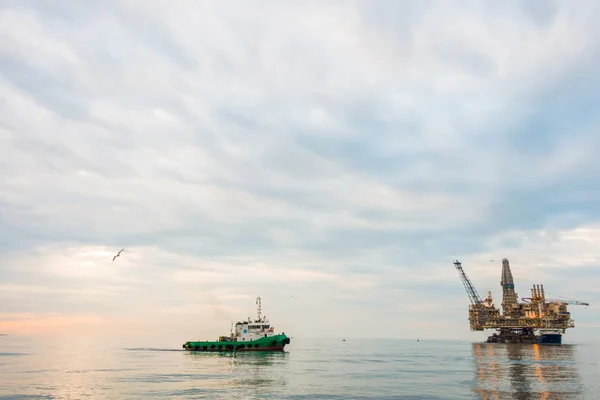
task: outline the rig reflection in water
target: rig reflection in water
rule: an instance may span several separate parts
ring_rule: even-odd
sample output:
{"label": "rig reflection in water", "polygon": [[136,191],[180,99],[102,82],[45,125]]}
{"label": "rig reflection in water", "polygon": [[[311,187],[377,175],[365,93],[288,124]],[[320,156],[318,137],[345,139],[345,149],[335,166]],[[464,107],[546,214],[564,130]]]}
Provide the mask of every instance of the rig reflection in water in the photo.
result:
{"label": "rig reflection in water", "polygon": [[554,346],[510,344],[495,344],[477,343],[472,345],[473,357],[475,364],[475,391],[480,399],[490,400],[499,399],[531,400],[570,399],[580,398],[582,391],[581,383],[575,359],[575,347],[571,345]]}

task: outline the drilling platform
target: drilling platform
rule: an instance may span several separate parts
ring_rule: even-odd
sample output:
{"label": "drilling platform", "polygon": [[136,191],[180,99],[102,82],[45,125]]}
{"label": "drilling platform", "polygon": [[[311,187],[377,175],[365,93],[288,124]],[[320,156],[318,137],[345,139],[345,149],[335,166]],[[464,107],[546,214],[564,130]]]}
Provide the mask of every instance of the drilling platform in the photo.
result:
{"label": "drilling platform", "polygon": [[588,303],[572,300],[564,300],[546,299],[543,285],[533,285],[530,298],[522,298],[522,303],[519,303],[508,259],[503,258],[502,263],[501,285],[503,293],[502,304],[502,311],[494,306],[491,292],[488,292],[486,299],[482,300],[464,271],[461,263],[457,259],[454,263],[464,285],[470,300],[469,312],[470,330],[475,331],[482,331],[486,329],[495,329],[497,332],[487,338],[487,343],[521,343],[562,344],[562,336],[568,328],[574,328],[574,321],[567,309],[567,304],[590,306]]}

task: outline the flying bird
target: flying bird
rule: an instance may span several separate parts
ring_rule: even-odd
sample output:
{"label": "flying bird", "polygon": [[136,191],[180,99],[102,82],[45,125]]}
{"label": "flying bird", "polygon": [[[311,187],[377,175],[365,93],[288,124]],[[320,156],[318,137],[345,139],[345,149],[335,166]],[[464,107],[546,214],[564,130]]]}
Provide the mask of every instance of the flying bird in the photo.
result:
{"label": "flying bird", "polygon": [[120,253],[125,249],[121,249],[113,258],[112,260],[113,262],[116,258],[120,256]]}

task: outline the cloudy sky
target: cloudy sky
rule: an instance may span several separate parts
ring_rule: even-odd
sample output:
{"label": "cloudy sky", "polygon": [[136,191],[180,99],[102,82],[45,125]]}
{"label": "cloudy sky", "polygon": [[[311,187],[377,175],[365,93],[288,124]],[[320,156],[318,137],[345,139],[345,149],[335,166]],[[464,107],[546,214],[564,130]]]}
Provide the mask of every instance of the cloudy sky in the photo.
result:
{"label": "cloudy sky", "polygon": [[[370,337],[484,339],[485,333],[470,333],[467,318],[468,298],[452,262],[458,258],[483,297],[490,289],[499,306],[501,258],[510,259],[519,297],[527,297],[532,284],[544,284],[548,295],[589,301],[591,307],[570,307],[577,325],[564,340],[593,341],[600,323],[600,175],[600,79],[596,70],[600,57],[600,3],[591,1],[415,2],[358,0],[241,2],[176,0],[52,2],[4,0],[0,12],[0,332],[28,336],[90,335],[177,346],[189,339],[209,339],[228,332],[230,322],[255,314],[255,296],[263,297],[263,311],[278,329],[297,337]],[[122,248],[126,249],[114,263],[111,257]]]}

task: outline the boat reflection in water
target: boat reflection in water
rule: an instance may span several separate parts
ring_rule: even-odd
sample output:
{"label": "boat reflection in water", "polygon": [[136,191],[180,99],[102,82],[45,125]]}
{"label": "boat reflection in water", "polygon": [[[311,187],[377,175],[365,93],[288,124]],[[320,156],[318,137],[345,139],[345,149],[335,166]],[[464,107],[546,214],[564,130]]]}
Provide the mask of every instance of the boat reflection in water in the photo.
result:
{"label": "boat reflection in water", "polygon": [[476,374],[475,391],[480,399],[508,399],[523,400],[535,399],[544,400],[581,398],[582,388],[575,359],[575,347],[570,345],[555,346],[533,345],[475,343],[472,348]]}
{"label": "boat reflection in water", "polygon": [[187,388],[189,394],[205,393],[201,390],[245,390],[249,396],[262,396],[267,388],[272,393],[283,393],[288,383],[288,374],[289,352],[188,352],[184,358],[184,369],[190,373],[200,373],[201,380],[190,382]]}

